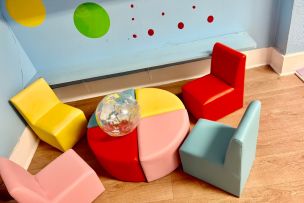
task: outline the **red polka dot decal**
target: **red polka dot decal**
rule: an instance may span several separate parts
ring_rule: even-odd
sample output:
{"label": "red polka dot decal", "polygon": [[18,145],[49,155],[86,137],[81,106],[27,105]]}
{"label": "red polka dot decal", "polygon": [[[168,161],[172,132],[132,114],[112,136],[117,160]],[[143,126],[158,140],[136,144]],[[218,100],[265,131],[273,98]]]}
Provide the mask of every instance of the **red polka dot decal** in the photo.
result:
{"label": "red polka dot decal", "polygon": [[[174,28],[177,30],[185,30],[193,29],[193,25],[192,22],[189,26],[189,29],[185,29],[185,23],[184,23],[189,14],[188,14],[185,16],[180,15],[179,17],[182,17],[181,21],[176,24],[178,25]],[[201,14],[198,12],[199,10],[196,4],[190,4],[188,8],[189,9],[191,9],[190,12],[198,14],[203,16],[206,14],[202,13]],[[215,19],[213,15],[209,15],[206,20],[206,24],[210,24],[214,22]],[[164,24],[160,19],[154,18],[152,22],[156,22],[158,20],[160,25],[161,24],[162,24],[166,26],[168,25],[167,18],[164,18]],[[147,35],[151,37],[155,36],[155,30],[151,28],[150,28],[147,30],[146,37]],[[164,10],[159,12],[160,17],[167,15],[167,14]],[[131,32],[131,34],[134,39],[138,38],[138,35],[136,34],[132,34]],[[135,8],[135,6],[133,3],[129,4],[129,5],[131,9]],[[135,17],[132,17],[131,15],[131,21],[134,21],[135,25],[137,22],[135,22]],[[153,26],[153,25],[146,23],[148,24],[143,26]],[[169,27],[173,28],[172,27],[171,24]],[[140,22],[140,15],[139,17],[138,16]],[[138,21],[137,18],[136,21]],[[161,28],[162,27],[158,28],[161,29]],[[197,26],[199,26],[198,24]],[[186,19],[183,19],[184,18]]]}
{"label": "red polka dot decal", "polygon": [[210,16],[208,16],[207,20],[210,24],[211,23],[214,21],[214,18],[211,14]]}
{"label": "red polka dot decal", "polygon": [[154,30],[153,29],[149,29],[148,31],[148,35],[151,36],[155,35],[154,34]]}
{"label": "red polka dot decal", "polygon": [[185,28],[184,27],[184,23],[183,22],[179,22],[178,24],[178,28],[181,29]]}

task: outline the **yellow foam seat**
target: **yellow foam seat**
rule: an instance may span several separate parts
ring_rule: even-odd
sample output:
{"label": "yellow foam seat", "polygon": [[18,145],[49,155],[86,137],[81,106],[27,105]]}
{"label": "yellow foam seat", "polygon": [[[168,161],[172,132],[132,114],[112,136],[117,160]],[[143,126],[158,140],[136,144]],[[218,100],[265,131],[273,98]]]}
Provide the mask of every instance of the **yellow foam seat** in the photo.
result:
{"label": "yellow foam seat", "polygon": [[56,148],[62,151],[65,151],[73,147],[80,138],[85,134],[87,122],[85,115],[81,110],[62,103],[58,98],[43,78],[40,78],[19,93],[11,99],[12,104],[13,104],[29,125],[38,136],[42,140]]}
{"label": "yellow foam seat", "polygon": [[178,110],[185,109],[185,108],[182,102],[177,96],[172,93],[165,90],[154,88],[140,88],[142,89],[138,89],[135,91],[136,97],[136,99],[140,107],[141,113],[141,117],[143,118],[152,116],[160,114],[174,111]]}

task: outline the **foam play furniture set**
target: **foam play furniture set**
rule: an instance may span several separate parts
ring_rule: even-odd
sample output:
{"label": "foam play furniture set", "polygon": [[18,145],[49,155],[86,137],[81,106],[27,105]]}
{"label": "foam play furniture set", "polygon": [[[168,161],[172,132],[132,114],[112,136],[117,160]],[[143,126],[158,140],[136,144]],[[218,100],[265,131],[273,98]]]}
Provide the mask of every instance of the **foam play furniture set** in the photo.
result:
{"label": "foam play furniture set", "polygon": [[0,174],[11,196],[17,201],[21,203],[62,203],[73,202],[90,203],[105,190],[97,175],[91,167],[83,160],[80,157],[77,153],[72,150],[68,150],[49,164],[37,174],[33,175],[29,173],[24,169],[10,160],[0,157]]}
{"label": "foam play furniture set", "polygon": [[200,119],[195,126],[183,144],[180,149],[180,153],[183,169],[186,173],[205,181],[228,192],[237,196],[240,196],[248,177],[256,155],[256,147],[258,134],[260,115],[261,103],[258,101],[253,101],[248,107],[244,115],[237,128],[233,128],[223,124],[208,120]]}
{"label": "foam play furniture set", "polygon": [[[74,200],[78,202],[90,202],[103,192],[104,188],[93,170],[71,149],[80,138],[87,132],[88,144],[103,170],[118,180],[136,182],[153,181],[169,174],[179,166],[181,160],[183,170],[189,174],[216,186],[236,196],[240,196],[250,172],[255,156],[261,104],[257,100],[250,104],[237,129],[212,121],[218,119],[242,107],[244,94],[245,55],[222,44],[216,43],[213,50],[210,75],[191,81],[182,87],[182,95],[185,106],[177,96],[167,91],[154,88],[144,88],[127,91],[136,100],[140,108],[140,121],[136,129],[124,136],[118,137],[112,137],[107,134],[98,126],[95,114],[92,115],[88,124],[83,112],[60,101],[44,79],[40,78],[12,98],[11,102],[38,136],[45,142],[62,151],[67,151],[35,176],[31,175],[17,165],[5,159],[0,158],[0,173],[10,193],[18,202],[64,202]],[[188,136],[190,124],[187,110],[199,120]]]}
{"label": "foam play furniture set", "polygon": [[243,54],[220,43],[214,45],[211,62],[211,73],[205,76],[188,83],[182,87],[182,92],[183,100],[187,108],[196,119],[203,118],[214,120],[219,119],[234,111],[243,107],[244,89],[244,80],[246,56]]}
{"label": "foam play furniture set", "polygon": [[160,178],[172,172],[178,167],[180,162],[178,151],[179,147],[185,138],[189,130],[190,124],[187,112],[183,104],[177,96],[164,90],[153,88],[143,88],[135,90],[135,94],[130,91],[130,95],[134,95],[141,109],[141,119],[137,128],[130,134],[120,137],[110,137],[100,129],[96,122],[95,115],[92,115],[88,125],[87,137],[89,145],[102,167],[110,174],[114,177],[120,180],[137,182],[146,180],[149,182]]}
{"label": "foam play furniture set", "polygon": [[56,148],[62,151],[65,151],[73,147],[76,142],[84,135],[85,135],[87,122],[86,118],[83,112],[78,109],[65,104],[61,102],[43,78],[40,78],[19,93],[11,99],[12,103],[37,135],[42,140]]}

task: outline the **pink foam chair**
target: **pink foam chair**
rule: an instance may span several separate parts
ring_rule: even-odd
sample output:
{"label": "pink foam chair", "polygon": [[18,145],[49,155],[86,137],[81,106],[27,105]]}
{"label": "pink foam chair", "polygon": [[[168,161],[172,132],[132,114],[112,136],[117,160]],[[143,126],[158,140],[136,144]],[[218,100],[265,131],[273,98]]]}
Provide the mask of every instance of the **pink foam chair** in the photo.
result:
{"label": "pink foam chair", "polygon": [[10,160],[0,157],[0,174],[11,196],[17,201],[21,203],[32,203],[36,202],[43,203],[68,203],[72,202],[83,203],[88,203],[92,201],[105,190],[97,175],[91,167],[83,160],[80,157],[77,153],[70,149],[66,152],[57,158],[37,174],[33,176],[24,169]]}

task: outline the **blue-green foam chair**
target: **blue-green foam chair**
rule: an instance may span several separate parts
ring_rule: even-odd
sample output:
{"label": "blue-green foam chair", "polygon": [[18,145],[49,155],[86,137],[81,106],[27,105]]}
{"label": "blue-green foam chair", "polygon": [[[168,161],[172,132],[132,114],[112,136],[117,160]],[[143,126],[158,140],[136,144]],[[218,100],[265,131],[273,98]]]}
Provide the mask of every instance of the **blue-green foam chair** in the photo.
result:
{"label": "blue-green foam chair", "polygon": [[203,119],[199,120],[183,144],[180,149],[180,154],[183,170],[187,173],[226,191],[236,196],[240,196],[248,177],[256,155],[256,147],[258,134],[260,115],[261,104],[260,101],[252,101],[248,107],[242,119],[237,128],[233,128],[229,126],[215,122]]}

